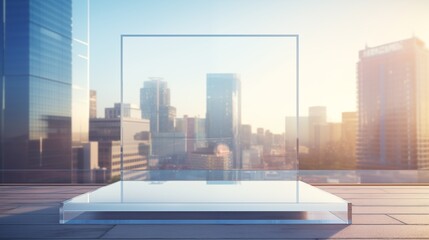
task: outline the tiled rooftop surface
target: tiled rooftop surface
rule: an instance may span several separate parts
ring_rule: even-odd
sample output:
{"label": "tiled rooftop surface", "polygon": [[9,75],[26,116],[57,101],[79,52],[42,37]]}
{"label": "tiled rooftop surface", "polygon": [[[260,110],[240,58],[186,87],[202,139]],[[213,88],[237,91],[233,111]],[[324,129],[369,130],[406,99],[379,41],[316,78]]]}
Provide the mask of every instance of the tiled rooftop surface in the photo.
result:
{"label": "tiled rooftop surface", "polygon": [[0,187],[0,239],[97,239],[101,238],[112,239],[429,239],[429,186],[388,186],[384,185],[374,186],[346,186],[332,185],[319,187],[337,195],[353,203],[353,225],[347,225],[62,225],[58,224],[60,202],[85,192],[98,188],[98,186],[86,186],[82,185],[68,186],[43,186],[5,185]]}

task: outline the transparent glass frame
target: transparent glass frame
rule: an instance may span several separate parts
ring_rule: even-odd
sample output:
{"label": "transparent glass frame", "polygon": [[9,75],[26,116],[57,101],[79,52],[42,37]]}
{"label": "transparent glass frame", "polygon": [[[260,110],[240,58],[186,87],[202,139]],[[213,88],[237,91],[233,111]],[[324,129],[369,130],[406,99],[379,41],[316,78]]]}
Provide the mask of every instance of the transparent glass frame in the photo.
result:
{"label": "transparent glass frame", "polygon": [[[292,156],[293,168],[288,170],[288,176],[294,175],[294,179],[298,180],[299,158],[298,159],[299,151],[299,114],[299,54],[299,34],[125,34],[121,35],[120,48],[120,77],[121,85],[120,89],[121,111],[121,149],[120,172],[120,180],[128,180],[123,174],[128,171],[124,171],[124,149],[126,149],[126,144],[124,140],[124,129],[127,129],[124,124],[124,104],[127,104],[124,100],[126,95],[124,86],[126,85],[126,81],[124,79],[124,59],[125,55],[124,50],[126,39],[148,39],[152,38],[165,39],[173,38],[186,39],[266,39],[294,40],[295,48],[295,54],[294,58],[295,64],[295,81],[292,86],[295,88],[293,94],[295,94],[294,115],[295,113],[295,126],[296,132],[288,135],[293,135],[294,142],[292,144],[295,150],[294,156]],[[239,170],[241,169],[234,168],[231,170]],[[209,169],[196,169],[199,170],[211,170]],[[283,159],[286,161],[286,154]],[[289,176],[287,180],[292,180]],[[287,169],[279,169],[283,171]],[[287,92],[290,94],[293,92]]]}
{"label": "transparent glass frame", "polygon": [[[67,223],[114,224],[118,223],[135,224],[312,224],[316,223],[351,224],[351,204],[341,198],[298,180],[299,126],[299,39],[299,35],[269,34],[181,34],[177,35],[155,34],[121,35],[121,142],[120,181],[74,198],[64,202],[60,209],[60,223]],[[124,150],[127,146],[124,137],[124,39],[129,38],[247,38],[290,38],[295,39],[296,49],[296,93],[296,116],[295,169],[284,171],[260,171],[229,169],[225,170],[202,169],[198,170],[174,170],[170,171],[154,170],[128,170],[124,168]],[[141,180],[136,180],[131,176],[137,173],[146,176]]]}

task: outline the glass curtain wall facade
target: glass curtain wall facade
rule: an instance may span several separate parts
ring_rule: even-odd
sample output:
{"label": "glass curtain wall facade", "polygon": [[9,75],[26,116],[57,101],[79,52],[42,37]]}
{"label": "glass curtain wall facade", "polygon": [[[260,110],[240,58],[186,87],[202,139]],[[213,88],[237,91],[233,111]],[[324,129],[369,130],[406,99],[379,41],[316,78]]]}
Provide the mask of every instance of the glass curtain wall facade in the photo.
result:
{"label": "glass curtain wall facade", "polygon": [[232,167],[238,169],[242,168],[241,159],[240,139],[241,115],[241,83],[239,78],[236,74],[224,73],[215,74],[207,74],[207,91],[206,89],[207,97],[206,101],[207,106],[206,121],[206,128],[209,147],[214,148],[216,144],[226,144],[229,148],[233,155],[233,162]]}
{"label": "glass curtain wall facade", "polygon": [[[3,164],[4,154],[3,146],[4,118],[4,92],[5,88],[4,83],[5,85],[4,74],[4,45],[5,31],[4,33],[5,27],[4,29],[5,21],[5,1],[3,0],[1,1],[0,2],[0,12],[1,16],[0,23],[0,35],[1,33],[0,42],[0,170],[4,169],[3,168]],[[3,175],[0,175],[0,181],[2,181]]]}
{"label": "glass curtain wall facade", "polygon": [[150,80],[144,82],[144,87],[140,89],[140,105],[142,112],[142,119],[150,119],[151,132],[155,133],[162,132],[174,132],[174,120],[176,116],[176,108],[170,105],[170,90],[168,86],[167,82],[159,78],[153,78]]}
{"label": "glass curtain wall facade", "polygon": [[423,42],[416,38],[409,39],[372,48],[366,48],[360,52],[360,60],[358,64],[358,100],[359,118],[357,148],[357,154],[358,168],[363,169],[429,169],[429,76],[429,56],[428,51]]}
{"label": "glass curtain wall facade", "polygon": [[[58,182],[71,182],[71,162],[72,156],[71,143],[72,59],[72,2],[68,0],[1,0],[2,26],[2,43],[1,47],[2,61],[2,116],[2,129],[1,134],[2,141],[1,182],[42,182],[46,180]],[[56,170],[68,170],[66,174]]]}

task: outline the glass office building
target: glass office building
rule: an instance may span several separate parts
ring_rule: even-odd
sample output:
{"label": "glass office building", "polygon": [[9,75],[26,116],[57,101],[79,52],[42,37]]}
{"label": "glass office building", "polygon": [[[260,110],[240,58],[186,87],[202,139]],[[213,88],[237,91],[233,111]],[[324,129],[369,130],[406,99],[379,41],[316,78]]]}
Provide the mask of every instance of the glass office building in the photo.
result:
{"label": "glass office building", "polygon": [[152,133],[165,132],[174,132],[174,120],[176,116],[176,108],[170,105],[170,90],[166,81],[158,78],[153,78],[150,80],[144,82],[144,87],[140,89],[140,105],[142,112],[142,119],[150,119],[151,131]]}
{"label": "glass office building", "polygon": [[240,149],[240,133],[239,135],[241,124],[241,83],[239,78],[236,74],[226,73],[212,73],[207,74],[206,107],[207,111],[206,116],[206,129],[209,147],[215,147],[216,144],[226,144],[233,153],[233,168],[241,168]]}
{"label": "glass office building", "polygon": [[68,0],[16,0],[12,1],[2,0],[0,5],[3,22],[1,32],[2,43],[0,48],[2,60],[1,81],[1,128],[1,182],[42,182],[46,181],[65,182],[71,182],[72,154],[72,132],[71,128],[72,114],[72,2]]}
{"label": "glass office building", "polygon": [[409,39],[362,50],[359,54],[360,58],[358,65],[358,101],[359,117],[357,148],[358,167],[362,169],[429,169],[429,85],[429,52],[422,41],[416,38]]}

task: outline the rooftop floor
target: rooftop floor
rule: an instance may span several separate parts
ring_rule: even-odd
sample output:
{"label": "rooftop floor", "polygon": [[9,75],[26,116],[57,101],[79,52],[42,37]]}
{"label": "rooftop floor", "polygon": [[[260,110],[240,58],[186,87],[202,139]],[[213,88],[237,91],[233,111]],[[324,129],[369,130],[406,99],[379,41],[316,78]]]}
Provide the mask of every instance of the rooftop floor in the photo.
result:
{"label": "rooftop floor", "polygon": [[58,224],[60,202],[85,192],[98,188],[98,186],[28,186],[20,185],[18,186],[0,186],[0,239],[97,239],[101,238],[112,239],[429,239],[429,186],[318,186],[321,188],[337,195],[353,203],[353,225],[347,225],[62,225]]}

